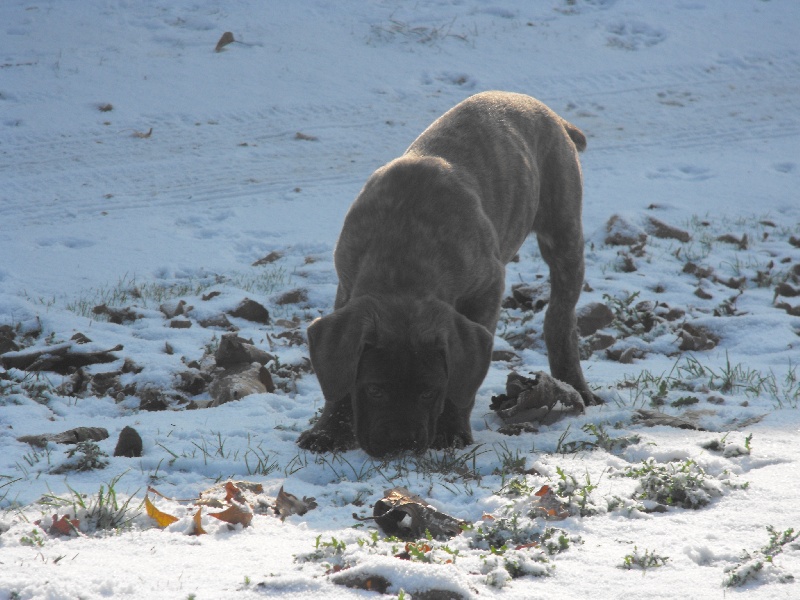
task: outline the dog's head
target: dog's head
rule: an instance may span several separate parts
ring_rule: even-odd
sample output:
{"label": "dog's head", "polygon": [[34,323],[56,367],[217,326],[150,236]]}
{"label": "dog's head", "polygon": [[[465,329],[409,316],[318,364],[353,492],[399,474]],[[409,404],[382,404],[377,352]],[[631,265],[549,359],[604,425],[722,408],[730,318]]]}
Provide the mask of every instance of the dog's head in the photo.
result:
{"label": "dog's head", "polygon": [[327,402],[342,402],[349,395],[353,408],[355,434],[360,446],[372,456],[382,456],[406,450],[421,452],[430,446],[436,433],[436,426],[447,399],[458,409],[470,412],[476,391],[484,378],[490,362],[493,337],[484,327],[465,318],[445,303],[432,299],[422,300],[414,299],[385,301],[365,296],[351,300],[346,306],[312,323],[308,330],[311,359]]}

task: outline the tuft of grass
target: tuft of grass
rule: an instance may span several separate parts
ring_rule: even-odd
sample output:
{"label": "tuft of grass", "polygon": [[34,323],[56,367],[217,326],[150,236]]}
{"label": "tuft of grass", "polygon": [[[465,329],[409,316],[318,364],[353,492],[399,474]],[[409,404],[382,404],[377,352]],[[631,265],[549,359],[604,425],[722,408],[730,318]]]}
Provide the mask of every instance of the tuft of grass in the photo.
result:
{"label": "tuft of grass", "polygon": [[39,547],[43,547],[45,541],[41,530],[37,528],[33,528],[28,534],[21,536],[20,540],[20,544],[26,546]]}
{"label": "tuft of grass", "polygon": [[463,30],[459,32],[454,31],[455,18],[448,23],[437,25],[414,25],[390,16],[387,23],[372,24],[366,43],[373,44],[377,42],[384,43],[396,41],[426,45],[435,45],[447,39],[455,39],[465,42],[469,40],[469,33]]}
{"label": "tuft of grass", "polygon": [[639,481],[635,497],[640,500],[649,500],[665,506],[675,506],[683,508],[695,509],[708,505],[713,498],[723,495],[723,485],[730,487],[746,487],[747,484],[735,484],[728,481],[719,481],[710,475],[693,460],[675,461],[664,464],[658,463],[651,458],[645,461],[638,467],[628,466],[621,472],[622,476],[638,479]]}
{"label": "tuft of grass", "polygon": [[62,474],[70,472],[78,472],[102,469],[109,465],[108,454],[101,450],[99,446],[95,443],[90,441],[76,443],[78,444],[64,452],[67,456],[67,460],[52,470],[52,474]]}
{"label": "tuft of grass", "polygon": [[790,528],[780,532],[772,526],[766,526],[769,536],[768,543],[760,549],[750,552],[744,550],[738,563],[724,569],[726,576],[723,581],[723,587],[741,587],[750,581],[757,580],[764,569],[768,566],[779,581],[784,583],[793,581],[795,577],[773,563],[774,557],[783,552],[785,546],[796,548],[800,547],[795,541],[800,537],[800,532]]}
{"label": "tuft of grass", "polygon": [[0,370],[0,406],[24,404],[26,398],[42,405],[47,405],[55,393],[55,389],[47,374],[37,371],[21,371],[16,369]]}
{"label": "tuft of grass", "polygon": [[[618,390],[628,390],[628,400],[624,400],[619,392],[617,403],[622,406],[641,407],[647,404],[658,407],[665,404],[671,392],[679,391],[712,390],[727,395],[742,394],[749,398],[765,396],[771,399],[778,408],[797,408],[800,403],[800,377],[797,372],[797,366],[790,363],[784,376],[778,376],[772,369],[766,373],[739,363],[733,364],[726,352],[725,364],[717,368],[705,365],[693,355],[680,356],[669,370],[658,375],[644,368],[635,378],[628,375],[615,385]],[[695,396],[690,394],[679,397],[670,404],[675,407],[679,407],[694,404]]]}
{"label": "tuft of grass", "polygon": [[68,485],[70,494],[67,498],[50,494],[45,495],[38,501],[39,505],[50,510],[71,510],[73,515],[84,525],[87,531],[91,532],[112,530],[116,531],[127,528],[140,513],[143,505],[143,499],[138,506],[130,505],[136,493],[123,500],[118,497],[116,487],[125,472],[109,480],[107,484],[101,485],[97,494],[93,495],[82,494]]}
{"label": "tuft of grass", "polygon": [[558,445],[557,452],[562,453],[574,453],[582,451],[588,451],[600,449],[610,453],[614,453],[623,450],[629,446],[641,442],[641,437],[635,434],[627,436],[613,437],[606,431],[603,424],[597,424],[589,423],[582,426],[582,431],[594,439],[579,440],[567,442],[560,440]]}
{"label": "tuft of grass", "polygon": [[558,475],[555,491],[556,495],[565,498],[568,502],[570,514],[578,514],[581,516],[587,516],[595,514],[600,510],[591,502],[591,494],[598,486],[600,481],[592,483],[588,470],[584,476],[584,481],[580,482],[574,475],[568,473],[559,467],[555,467]]}
{"label": "tuft of grass", "polygon": [[655,568],[664,566],[670,557],[661,556],[652,551],[646,550],[643,552],[639,551],[638,547],[634,546],[633,552],[624,556],[620,568],[629,570],[636,569],[646,570],[650,568]]}
{"label": "tuft of grass", "polygon": [[255,268],[246,272],[238,272],[227,275],[210,274],[206,276],[186,279],[168,283],[157,281],[139,281],[136,277],[126,274],[119,278],[116,283],[97,288],[92,288],[66,303],[67,309],[81,316],[96,319],[97,315],[92,312],[97,305],[120,306],[135,304],[144,308],[156,308],[165,302],[181,298],[200,296],[212,288],[221,285],[227,285],[251,293],[256,293],[269,296],[288,284],[290,279],[284,267],[278,266],[270,266],[265,268]]}

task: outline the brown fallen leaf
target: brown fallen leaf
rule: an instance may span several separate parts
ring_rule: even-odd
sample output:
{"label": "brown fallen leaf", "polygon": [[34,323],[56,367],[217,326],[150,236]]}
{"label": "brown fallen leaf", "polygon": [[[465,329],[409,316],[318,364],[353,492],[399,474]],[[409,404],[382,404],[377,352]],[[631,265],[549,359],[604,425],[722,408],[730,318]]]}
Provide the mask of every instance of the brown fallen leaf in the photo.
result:
{"label": "brown fallen leaf", "polygon": [[153,131],[152,127],[146,132],[133,131],[132,137],[140,139],[145,139],[150,138]]}
{"label": "brown fallen leaf", "polygon": [[569,512],[566,506],[549,485],[544,485],[534,494],[537,498],[533,505],[533,511],[536,516],[540,516],[548,520],[563,520],[569,516]]}
{"label": "brown fallen leaf", "polygon": [[296,140],[307,141],[318,141],[318,138],[315,136],[307,134],[300,132],[296,132],[295,137]]}
{"label": "brown fallen leaf", "polygon": [[245,527],[249,526],[250,522],[252,521],[253,515],[252,509],[248,506],[244,504],[233,503],[223,511],[216,513],[210,513],[208,515],[233,525],[241,524]]}
{"label": "brown fallen leaf", "polygon": [[[71,519],[66,515],[64,515],[59,519],[57,514],[54,513],[51,526],[46,530],[48,534],[53,535],[69,536],[74,533],[79,535],[80,533],[78,529],[80,522],[78,519]],[[41,520],[37,520],[34,524],[41,526]]]}
{"label": "brown fallen leaf", "polygon": [[233,34],[229,31],[225,31],[222,35],[217,44],[215,48],[215,52],[220,52],[223,48],[225,46],[235,41]]}
{"label": "brown fallen leaf", "polygon": [[177,517],[161,511],[154,506],[146,494],[144,503],[145,505],[147,515],[156,521],[156,523],[160,528],[164,528],[173,523],[179,520]]}
{"label": "brown fallen leaf", "polygon": [[315,502],[315,498],[311,498],[305,497],[301,500],[292,494],[287,492],[286,493],[282,486],[277,495],[275,509],[282,520],[289,516],[294,514],[303,515],[317,507],[317,503]]}

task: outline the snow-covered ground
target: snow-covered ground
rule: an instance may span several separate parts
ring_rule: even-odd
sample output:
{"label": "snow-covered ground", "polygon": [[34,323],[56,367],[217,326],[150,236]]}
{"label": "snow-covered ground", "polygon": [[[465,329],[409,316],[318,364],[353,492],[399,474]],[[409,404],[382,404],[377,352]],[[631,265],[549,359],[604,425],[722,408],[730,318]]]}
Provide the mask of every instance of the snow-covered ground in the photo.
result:
{"label": "snow-covered ground", "polygon": [[[493,0],[286,2],[3,0],[0,11],[0,326],[27,352],[68,341],[78,332],[92,340],[79,349],[105,351],[122,343],[115,362],[85,367],[84,374],[118,373],[114,393],[67,392],[75,376],[0,368],[0,598],[147,598],[372,597],[384,582],[390,598],[641,598],[798,597],[800,546],[791,539],[800,528],[799,440],[800,288],[800,5],[793,0],[681,0],[645,3],[628,0]],[[586,287],[579,306],[602,302],[616,311],[617,320],[601,332],[615,337],[607,352],[597,335],[587,339],[584,372],[606,404],[514,437],[499,432],[503,422],[488,407],[512,368],[524,374],[546,368],[541,312],[505,309],[495,347],[515,353],[512,362],[494,362],[473,411],[474,447],[376,462],[359,450],[333,455],[309,455],[294,443],[323,402],[317,379],[306,368],[305,326],[331,309],[336,283],[331,254],[345,211],[370,172],[402,151],[434,118],[467,96],[489,88],[533,94],[584,131]],[[277,358],[267,365],[279,389],[206,409],[210,395],[180,392],[179,373],[207,366],[225,330],[199,323],[234,309],[245,297],[258,301],[272,313],[268,326],[229,316],[240,335]],[[393,486],[403,486],[471,526],[455,538],[410,547],[375,534],[374,523],[357,521]],[[280,519],[258,502],[249,528],[217,521],[204,506],[199,518],[206,535],[194,535],[198,494],[227,479],[262,483],[259,499],[269,506],[280,490],[316,499],[317,508]],[[111,436],[97,444],[106,468],[75,472],[62,444],[37,447],[18,441],[20,436],[58,433],[77,427],[105,427]],[[543,285],[547,272],[531,240],[508,270],[507,284]],[[110,487],[132,523],[99,531],[89,512]],[[555,490],[571,516],[557,521],[532,517],[533,493],[545,484]],[[133,426],[143,437],[142,458],[111,457],[122,427]],[[701,429],[646,425],[641,410],[678,415]],[[190,328],[173,329],[158,306],[185,300]],[[614,230],[648,234],[645,243],[607,244],[607,223],[616,214]],[[129,308],[141,317],[115,325],[93,307]],[[155,507],[179,519],[163,529],[141,507],[146,493]],[[139,410],[147,390],[167,396],[168,411]],[[641,495],[658,474],[673,487],[673,497]],[[50,533],[53,514],[77,519],[77,533]],[[657,237],[653,217],[691,236],[688,240]],[[227,30],[237,40],[215,53],[215,44]],[[280,259],[251,266],[275,251]],[[676,488],[697,485],[684,499]],[[284,293],[304,291],[287,304]]]}

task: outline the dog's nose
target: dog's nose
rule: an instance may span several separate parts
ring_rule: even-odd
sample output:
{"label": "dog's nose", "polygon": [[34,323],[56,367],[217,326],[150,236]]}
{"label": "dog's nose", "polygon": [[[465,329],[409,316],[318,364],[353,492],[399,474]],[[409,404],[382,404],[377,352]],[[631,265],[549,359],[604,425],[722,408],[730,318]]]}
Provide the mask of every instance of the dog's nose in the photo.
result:
{"label": "dog's nose", "polygon": [[386,454],[407,451],[417,451],[420,447],[421,436],[417,428],[402,424],[398,424],[384,431],[381,442]]}

